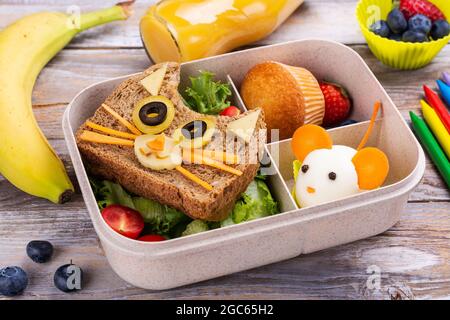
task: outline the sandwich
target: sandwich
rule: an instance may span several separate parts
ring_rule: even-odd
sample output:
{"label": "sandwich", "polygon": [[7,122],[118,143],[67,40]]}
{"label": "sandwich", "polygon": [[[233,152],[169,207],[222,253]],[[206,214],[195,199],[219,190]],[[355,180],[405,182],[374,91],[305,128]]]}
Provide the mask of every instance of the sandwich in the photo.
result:
{"label": "sandwich", "polygon": [[201,114],[189,108],[178,90],[180,79],[180,65],[176,63],[165,63],[152,66],[143,72],[128,79],[119,85],[96,111],[78,130],[76,134],[77,144],[90,174],[118,184],[130,193],[148,199],[152,200],[180,211],[193,219],[212,221],[221,221],[227,218],[239,198],[246,190],[259,171],[259,162],[266,139],[264,116],[263,110],[257,109],[231,117]]}

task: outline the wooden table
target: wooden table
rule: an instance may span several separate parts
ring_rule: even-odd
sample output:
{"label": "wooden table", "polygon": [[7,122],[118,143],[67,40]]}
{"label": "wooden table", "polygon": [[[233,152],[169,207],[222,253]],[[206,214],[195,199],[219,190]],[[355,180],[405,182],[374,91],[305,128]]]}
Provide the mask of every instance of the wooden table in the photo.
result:
{"label": "wooden table", "polygon": [[[196,299],[387,299],[405,298],[428,299],[433,298],[450,299],[450,193],[432,165],[428,160],[424,179],[411,196],[400,222],[387,232],[375,237],[256,269],[169,291],[152,292],[139,289],[125,283],[110,268],[100,246],[82,198],[78,192],[72,202],[59,206],[24,194],[0,177],[0,265],[20,265],[29,272],[30,283],[22,298],[57,299],[167,299],[187,298]],[[64,161],[73,180],[76,181],[61,129],[61,117],[67,105],[79,90],[98,81],[143,70],[150,65],[139,38],[138,21],[152,1],[137,1],[134,16],[126,22],[119,22],[89,31],[79,37],[47,66],[39,78],[33,96],[34,111],[43,131]],[[303,38],[320,38],[340,41],[350,46],[362,56],[376,75],[405,117],[410,110],[418,110],[422,83],[435,87],[434,81],[444,69],[450,72],[450,46],[446,47],[430,66],[417,71],[401,72],[390,69],[378,62],[370,52],[357,26],[354,16],[356,0],[306,0],[305,4],[273,35],[254,45],[258,46]],[[84,11],[111,5],[116,1],[68,0],[0,0],[0,29],[25,14],[46,10],[66,11],[67,7],[76,2]],[[73,295],[62,294],[52,284],[53,272],[71,259],[82,267],[88,276],[86,285],[80,293]],[[27,242],[34,239],[48,239],[56,246],[56,255],[51,263],[42,265],[35,264],[26,256],[25,249]],[[380,290],[372,290],[366,286],[372,271],[380,272]]]}

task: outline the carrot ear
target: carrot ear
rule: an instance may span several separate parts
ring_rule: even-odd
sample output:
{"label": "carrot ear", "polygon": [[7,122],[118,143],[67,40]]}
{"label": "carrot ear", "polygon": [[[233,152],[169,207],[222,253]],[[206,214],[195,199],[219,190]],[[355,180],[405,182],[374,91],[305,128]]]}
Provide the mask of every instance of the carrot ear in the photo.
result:
{"label": "carrot ear", "polygon": [[315,150],[320,149],[331,149],[333,144],[332,140],[326,130],[319,126],[311,124],[308,124],[301,127],[296,130],[293,136],[292,142],[292,149],[296,157],[299,161],[303,161],[309,153]]}
{"label": "carrot ear", "polygon": [[358,177],[358,184],[360,189],[365,190],[372,190],[377,188],[381,186],[384,182],[388,174],[389,170],[389,162],[387,156],[379,149],[371,147],[366,148],[362,149],[356,153],[352,160],[356,170]]}

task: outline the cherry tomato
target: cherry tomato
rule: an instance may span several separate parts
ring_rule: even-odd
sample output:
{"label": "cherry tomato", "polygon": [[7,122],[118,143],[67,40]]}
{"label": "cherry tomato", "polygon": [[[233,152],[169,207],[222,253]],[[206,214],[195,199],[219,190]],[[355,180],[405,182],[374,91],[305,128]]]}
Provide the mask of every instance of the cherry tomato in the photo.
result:
{"label": "cherry tomato", "polygon": [[118,205],[110,205],[102,210],[102,216],[105,221],[112,229],[126,237],[133,239],[137,239],[140,234],[144,228],[144,221],[142,217],[139,212],[130,208],[124,206]]}
{"label": "cherry tomato", "polygon": [[147,235],[143,236],[138,239],[139,241],[150,242],[154,242],[165,241],[166,239],[165,237],[158,235]]}
{"label": "cherry tomato", "polygon": [[233,117],[239,115],[241,113],[239,109],[238,108],[234,106],[230,106],[223,110],[220,114],[222,116],[226,116]]}

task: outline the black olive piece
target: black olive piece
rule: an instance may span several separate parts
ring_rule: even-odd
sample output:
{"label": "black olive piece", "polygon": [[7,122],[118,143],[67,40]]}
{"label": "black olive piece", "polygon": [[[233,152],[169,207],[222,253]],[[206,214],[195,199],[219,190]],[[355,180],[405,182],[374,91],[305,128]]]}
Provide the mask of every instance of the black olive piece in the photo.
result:
{"label": "black olive piece", "polygon": [[[163,103],[158,101],[154,101],[149,103],[142,106],[139,112],[139,117],[142,122],[143,123],[148,126],[155,126],[159,125],[164,122],[167,116],[167,111],[168,113],[167,106]],[[156,116],[148,116],[152,114],[156,114]]]}
{"label": "black olive piece", "polygon": [[303,165],[301,168],[302,172],[305,173],[309,170],[309,166],[307,165]]}
{"label": "black olive piece", "polygon": [[185,125],[182,129],[182,133],[185,138],[193,140],[194,139],[203,137],[207,129],[207,123],[203,121],[199,120],[197,120],[189,123]]}
{"label": "black olive piece", "polygon": [[334,180],[332,181],[336,180],[337,175],[336,174],[335,172],[330,172],[328,176],[330,180]]}

